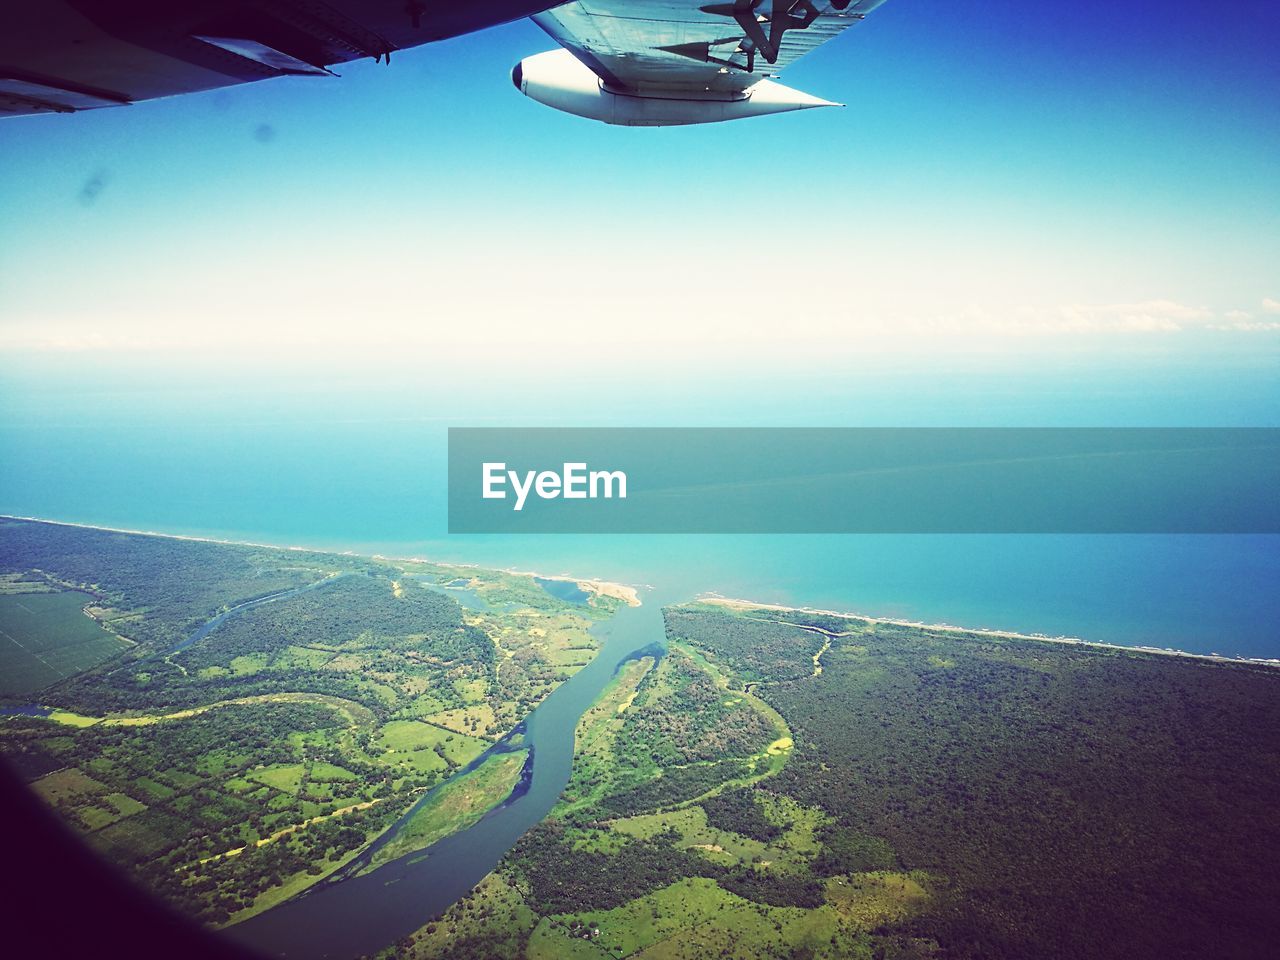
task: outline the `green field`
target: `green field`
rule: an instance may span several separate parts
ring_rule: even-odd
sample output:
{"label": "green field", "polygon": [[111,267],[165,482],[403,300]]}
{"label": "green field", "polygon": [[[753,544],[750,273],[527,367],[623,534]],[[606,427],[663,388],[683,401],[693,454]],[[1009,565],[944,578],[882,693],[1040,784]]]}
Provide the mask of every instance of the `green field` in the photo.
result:
{"label": "green field", "polygon": [[305,784],[313,790],[318,786],[337,784],[349,784],[357,779],[356,775],[342,767],[326,762],[286,764],[272,766],[246,774],[246,779],[271,787],[281,792],[297,795],[302,791]]}
{"label": "green field", "polygon": [[486,741],[418,720],[396,720],[381,726],[373,746],[387,751],[389,761],[396,762],[406,759],[412,759],[412,755],[427,752],[437,755],[454,766],[464,766],[491,746]]}
{"label": "green field", "polygon": [[556,960],[574,946],[583,957],[625,957],[640,954],[654,959],[702,956],[730,957],[739,960],[794,956],[799,951],[812,958],[841,958],[855,955],[856,934],[840,923],[840,917],[832,906],[811,910],[762,904],[731,894],[709,879],[695,878],[683,880],[611,910],[557,915],[543,919],[531,937],[527,954],[530,960]]}
{"label": "green field", "polygon": [[84,671],[106,660],[127,647],[128,643],[110,632],[84,613],[83,608],[90,598],[79,591],[0,593],[0,696],[23,697],[32,695],[63,679]]}

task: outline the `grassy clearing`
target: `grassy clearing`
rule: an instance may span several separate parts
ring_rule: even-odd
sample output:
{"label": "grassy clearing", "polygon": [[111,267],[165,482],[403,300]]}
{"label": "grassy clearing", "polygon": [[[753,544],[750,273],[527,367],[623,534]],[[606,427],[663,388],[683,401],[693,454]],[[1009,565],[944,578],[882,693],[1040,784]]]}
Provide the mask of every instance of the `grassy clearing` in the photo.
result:
{"label": "grassy clearing", "polygon": [[672,830],[678,835],[676,847],[697,853],[709,860],[726,866],[749,865],[762,869],[789,871],[802,869],[819,852],[821,845],[815,834],[826,818],[820,811],[805,807],[785,797],[762,794],[758,798],[768,819],[783,829],[782,836],[768,843],[711,825],[701,806],[688,806],[665,812],[639,815],[612,821],[605,830],[586,830],[576,844],[589,849],[607,851],[615,847],[622,837],[650,839]]}
{"label": "grassy clearing", "polygon": [[100,829],[148,809],[146,805],[124,793],[113,793],[103,796],[95,796],[92,803],[86,803],[79,806],[74,810],[74,815],[78,816],[88,830],[92,831]]}
{"label": "grassy clearing", "polygon": [[458,735],[452,734],[440,727],[418,720],[395,720],[380,726],[373,748],[391,751],[404,752],[432,748],[438,744],[445,742],[446,737]]}
{"label": "grassy clearing", "polygon": [[601,960],[615,955],[598,945],[590,930],[558,925],[549,920],[543,919],[531,934],[525,953],[526,960]]}
{"label": "grassy clearing", "polygon": [[457,767],[464,766],[480,755],[489,745],[486,741],[419,720],[396,720],[382,725],[370,748],[376,757],[380,754],[379,761],[396,766],[406,766],[425,773],[445,770],[450,765]]}
{"label": "grassy clearing", "polygon": [[574,648],[557,649],[550,653],[550,659],[558,666],[576,671],[592,661],[595,655],[594,649]]}
{"label": "grassy clearing", "polygon": [[482,880],[470,894],[453,905],[439,920],[428,925],[395,947],[389,948],[378,955],[379,960],[432,960],[463,955],[483,956],[490,960],[514,960],[525,957],[535,957],[532,951],[525,953],[524,940],[538,920],[516,889],[494,872]]}
{"label": "grassy clearing", "polygon": [[189,719],[209,711],[232,706],[285,703],[313,703],[328,707],[342,714],[347,721],[355,726],[372,722],[375,717],[372,711],[360,704],[342,698],[312,693],[283,693],[261,695],[224,700],[198,707],[161,714],[115,714],[102,717],[89,716],[55,708],[46,719],[73,727],[85,727],[100,723],[105,726],[147,726],[165,721]]}
{"label": "grassy clearing", "polygon": [[230,671],[233,676],[245,676],[260,672],[268,667],[269,659],[267,655],[260,653],[235,657],[230,660]]}
{"label": "grassy clearing", "polygon": [[322,667],[336,655],[334,651],[316,647],[293,645],[288,647],[282,655],[278,657],[273,666],[277,667],[315,669]]}
{"label": "grassy clearing", "polygon": [[[333,800],[336,796],[346,793],[342,788],[357,781],[356,775],[343,767],[327,762],[318,761],[292,764],[280,764],[247,772],[243,778],[227,781],[226,786],[234,792],[247,792],[256,784],[267,786],[281,792],[296,796],[303,794],[313,800]],[[231,765],[236,766],[243,765],[242,756]],[[222,771],[215,769],[208,771],[216,774]]]}
{"label": "grassy clearing", "polygon": [[12,572],[0,574],[0,595],[15,595],[56,592],[56,588],[43,579],[23,573]]}
{"label": "grassy clearing", "polygon": [[485,701],[489,683],[483,679],[460,679],[453,682],[454,689],[466,704],[477,704]]}
{"label": "grassy clearing", "polygon": [[133,782],[140,793],[144,794],[147,799],[158,801],[166,800],[174,796],[176,792],[173,788],[148,777],[140,777]]}
{"label": "grassy clearing", "polygon": [[354,781],[358,779],[354,773],[338,765],[323,761],[312,763],[309,772],[309,779],[315,782],[329,783]]}
{"label": "grassy clearing", "polygon": [[79,807],[75,810],[73,815],[79,819],[86,830],[91,832],[100,829],[118,821],[123,818],[120,813],[113,808],[90,804]]}
{"label": "grassy clearing", "polygon": [[617,820],[610,825],[613,832],[639,839],[649,839],[672,829],[680,836],[675,846],[696,852],[714,862],[730,866],[742,863],[758,863],[766,859],[767,846],[762,842],[727,831],[716,829],[708,825],[706,814],[701,807],[694,806],[666,813],[648,814]]}
{"label": "grassy clearing", "polygon": [[72,768],[52,773],[32,783],[32,787],[40,797],[53,805],[66,800],[73,800],[88,794],[102,793],[107,789],[105,785],[83,773],[78,769]]}
{"label": "grassy clearing", "polygon": [[826,899],[841,917],[868,929],[884,924],[900,922],[925,905],[929,899],[927,887],[928,875],[921,870],[908,873],[877,871],[830,878],[827,882],[825,892]]}
{"label": "grassy clearing", "polygon": [[442,700],[428,692],[417,696],[398,712],[397,716],[406,717],[422,718],[437,713],[441,712],[447,708],[447,704]]}
{"label": "grassy clearing", "polygon": [[[541,957],[569,956],[670,958],[685,957],[727,957],[754,960],[765,957],[789,957],[801,950],[816,958],[854,957],[864,952],[858,933],[846,925],[831,905],[812,909],[768,906],[738,897],[705,878],[689,878],[611,910],[561,915],[545,919],[535,933]],[[591,954],[582,953],[582,945],[596,951]]]}
{"label": "grassy clearing", "polygon": [[102,798],[113,807],[123,816],[128,816],[147,810],[147,805],[124,793],[111,793]]}
{"label": "grassy clearing", "polygon": [[470,736],[493,738],[497,734],[494,709],[489,704],[480,704],[436,713],[424,718],[429,722],[452,732]]}
{"label": "grassy clearing", "polygon": [[86,716],[62,709],[55,709],[46,717],[51,721],[74,727],[88,727],[100,722],[99,718]]}
{"label": "grassy clearing", "polygon": [[299,792],[306,770],[306,764],[278,765],[250,772],[247,777],[252,780],[283,792],[295,795]]}

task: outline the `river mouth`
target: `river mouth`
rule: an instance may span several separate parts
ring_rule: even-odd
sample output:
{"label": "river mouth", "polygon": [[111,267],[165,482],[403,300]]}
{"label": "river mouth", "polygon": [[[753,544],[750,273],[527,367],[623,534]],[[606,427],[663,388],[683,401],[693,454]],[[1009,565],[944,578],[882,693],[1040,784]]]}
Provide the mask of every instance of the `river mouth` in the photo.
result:
{"label": "river mouth", "polygon": [[428,847],[358,876],[359,867],[394,833],[394,826],[333,878],[265,912],[226,929],[222,934],[264,955],[310,958],[346,958],[375,952],[416,931],[470,891],[490,871],[525,832],[541,821],[555,805],[570,777],[577,720],[594,703],[623,662],[662,651],[665,641],[662,607],[673,600],[650,591],[640,607],[621,607],[611,618],[590,629],[603,643],[594,659],[553,691],[516,729],[482,756],[488,757],[521,732],[531,755],[517,787],[503,804],[488,812],[479,822]]}

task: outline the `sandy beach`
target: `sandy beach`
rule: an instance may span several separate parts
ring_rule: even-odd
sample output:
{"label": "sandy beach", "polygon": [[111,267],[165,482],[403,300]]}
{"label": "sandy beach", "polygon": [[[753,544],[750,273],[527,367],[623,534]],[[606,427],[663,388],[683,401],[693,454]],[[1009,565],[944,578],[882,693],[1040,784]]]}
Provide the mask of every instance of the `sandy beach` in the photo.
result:
{"label": "sandy beach", "polygon": [[1186,658],[1219,663],[1241,663],[1280,668],[1280,659],[1229,657],[1213,654],[1199,654],[1168,648],[1115,644],[1086,640],[1081,638],[966,627],[943,623],[931,623],[873,616],[852,612],[765,603],[707,593],[694,598],[699,602],[739,609],[744,609],[829,616],[866,623],[893,625],[949,633],[977,635],[1049,643],[1074,645],[1109,650],[1146,653]]}

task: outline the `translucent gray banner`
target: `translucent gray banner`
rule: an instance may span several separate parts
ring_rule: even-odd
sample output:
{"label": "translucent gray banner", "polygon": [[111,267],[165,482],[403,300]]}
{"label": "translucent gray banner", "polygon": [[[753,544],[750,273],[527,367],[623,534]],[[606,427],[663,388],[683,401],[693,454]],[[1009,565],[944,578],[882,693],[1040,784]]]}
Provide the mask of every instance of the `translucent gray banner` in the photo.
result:
{"label": "translucent gray banner", "polygon": [[451,428],[449,432],[449,530],[456,533],[1280,533],[1280,429],[1272,428],[509,428]]}

